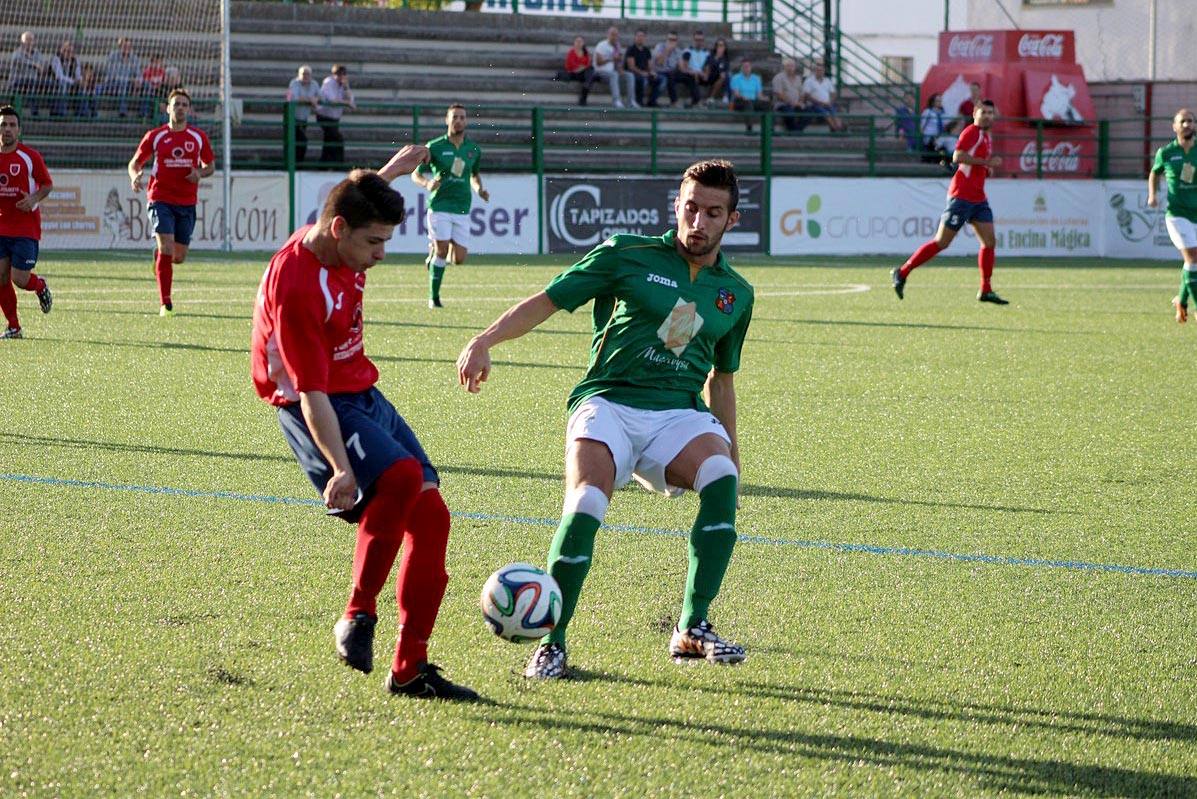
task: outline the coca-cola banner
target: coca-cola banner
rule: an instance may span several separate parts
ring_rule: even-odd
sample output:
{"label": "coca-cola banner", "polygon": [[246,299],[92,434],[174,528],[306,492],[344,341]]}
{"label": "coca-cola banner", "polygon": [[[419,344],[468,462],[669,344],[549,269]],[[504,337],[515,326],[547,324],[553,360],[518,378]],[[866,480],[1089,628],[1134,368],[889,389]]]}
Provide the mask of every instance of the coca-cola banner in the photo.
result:
{"label": "coca-cola banner", "polygon": [[[844,179],[774,178],[771,197],[772,253],[776,255],[827,254],[879,254],[904,258],[935,234],[946,202],[947,179]],[[995,218],[998,251],[1007,256],[1092,256],[1101,255],[1105,200],[1101,182],[1038,180],[989,180],[986,189]],[[947,251],[951,255],[974,255],[978,246],[971,228],[966,226]]]}
{"label": "coca-cola banner", "polygon": [[979,31],[945,32],[939,35],[939,63],[999,62],[1035,62],[1048,64],[1052,62],[1075,63],[1075,40],[1073,31],[984,30]]}

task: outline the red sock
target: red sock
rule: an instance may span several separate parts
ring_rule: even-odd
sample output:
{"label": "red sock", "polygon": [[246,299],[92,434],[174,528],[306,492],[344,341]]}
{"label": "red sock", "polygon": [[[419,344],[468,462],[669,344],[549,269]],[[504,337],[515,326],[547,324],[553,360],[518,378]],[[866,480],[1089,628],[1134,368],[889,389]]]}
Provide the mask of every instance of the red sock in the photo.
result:
{"label": "red sock", "polygon": [[45,281],[39,276],[31,272],[28,283],[24,288],[28,291],[36,293],[41,291],[45,286]]}
{"label": "red sock", "polygon": [[360,611],[376,616],[376,600],[391,571],[401,543],[406,516],[422,485],[424,472],[416,459],[408,458],[393,463],[373,484],[373,493],[359,521],[354,555],[351,592],[345,614],[349,618]]}
{"label": "red sock", "polygon": [[405,682],[415,676],[419,664],[427,660],[427,646],[447,586],[448,576],[445,570],[445,559],[450,527],[450,514],[438,489],[429,489],[421,493],[412,507],[407,520],[404,551],[396,582],[396,590],[399,609],[399,634],[392,670],[398,682]]}
{"label": "red sock", "polygon": [[899,275],[904,279],[908,276],[911,271],[936,256],[942,249],[934,239],[922,244],[900,269]]}
{"label": "red sock", "polygon": [[981,279],[981,293],[991,292],[991,277],[993,272],[995,260],[995,249],[983,246],[979,249],[978,256],[978,263]]}
{"label": "red sock", "polygon": [[8,328],[20,328],[19,319],[17,313],[17,297],[11,279],[0,285],[0,307],[7,322]]}
{"label": "red sock", "polygon": [[171,293],[173,273],[173,257],[158,250],[155,254],[155,270],[161,305],[171,305]]}

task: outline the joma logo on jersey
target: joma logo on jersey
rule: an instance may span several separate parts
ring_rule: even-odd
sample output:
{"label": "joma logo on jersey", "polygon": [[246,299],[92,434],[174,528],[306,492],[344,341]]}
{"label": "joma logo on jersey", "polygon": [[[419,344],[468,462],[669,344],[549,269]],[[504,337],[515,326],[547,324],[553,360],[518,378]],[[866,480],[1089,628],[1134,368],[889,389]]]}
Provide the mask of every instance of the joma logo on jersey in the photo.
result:
{"label": "joma logo on jersey", "polygon": [[654,274],[648,274],[645,282],[658,284],[674,288],[678,288],[678,284],[675,280]]}

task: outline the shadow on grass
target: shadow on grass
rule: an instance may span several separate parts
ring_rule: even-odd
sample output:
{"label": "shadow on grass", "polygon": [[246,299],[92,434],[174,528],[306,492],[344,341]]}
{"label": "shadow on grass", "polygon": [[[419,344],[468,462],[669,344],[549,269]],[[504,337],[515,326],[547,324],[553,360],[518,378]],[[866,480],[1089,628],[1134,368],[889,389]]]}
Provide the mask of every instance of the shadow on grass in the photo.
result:
{"label": "shadow on grass", "polygon": [[1076,515],[1079,511],[1045,509],[1032,507],[993,505],[962,503],[920,499],[884,497],[858,493],[784,487],[776,487],[747,484],[742,489],[743,496],[759,496],[788,499],[850,501],[855,501],[882,504],[894,504],[987,511],[1050,514],[1067,514]]}
{"label": "shadow on grass", "polygon": [[[160,350],[175,350],[226,353],[248,355],[250,349],[242,347],[223,347],[201,344],[182,342],[152,341],[111,341],[48,337],[39,339],[40,341],[108,347]],[[368,357],[373,361],[388,363],[422,363],[455,366],[456,362],[455,358],[438,358],[416,357],[369,354]],[[493,365],[522,368],[578,371],[582,371],[585,367],[572,365],[565,366],[547,363],[500,360],[494,360]]]}
{"label": "shadow on grass", "polygon": [[[235,460],[291,462],[292,457],[244,452],[208,450],[165,446],[0,432],[0,441],[20,445],[181,456],[194,456]],[[1011,506],[982,505],[882,497],[864,494],[763,486],[747,484],[742,492],[747,496],[763,496],[796,499],[863,502],[883,504],[899,504],[1003,512],[1056,513],[1077,513],[1073,511],[1059,511]],[[563,473],[470,465],[438,464],[436,469],[443,474],[457,474],[491,478],[536,480],[557,483],[563,482]]]}
{"label": "shadow on grass", "polygon": [[[720,716],[694,723],[674,718],[637,713],[587,710],[574,705],[567,711],[557,712],[499,702],[496,706],[509,712],[485,716],[488,724],[539,727],[558,737],[564,730],[596,736],[596,742],[606,745],[613,734],[643,739],[658,747],[672,742],[768,755],[874,766],[885,769],[902,768],[918,771],[933,771],[977,781],[988,790],[1072,795],[1117,796],[1137,795],[1188,796],[1197,794],[1197,777],[1183,774],[1164,774],[1061,760],[1018,757],[917,743],[895,742],[873,737],[814,733],[791,729],[746,727],[720,722]],[[994,736],[992,746],[1003,747],[1004,737]],[[687,685],[683,689],[689,694],[703,689]],[[969,722],[967,714],[947,717]],[[883,707],[884,712],[902,712]]]}

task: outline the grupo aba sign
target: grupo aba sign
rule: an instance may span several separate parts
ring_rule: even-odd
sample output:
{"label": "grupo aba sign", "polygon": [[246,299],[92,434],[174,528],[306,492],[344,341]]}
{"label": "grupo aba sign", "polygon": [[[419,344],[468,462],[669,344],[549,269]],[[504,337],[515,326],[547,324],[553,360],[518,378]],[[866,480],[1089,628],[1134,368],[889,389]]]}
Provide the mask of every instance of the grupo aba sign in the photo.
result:
{"label": "grupo aba sign", "polygon": [[[537,178],[531,175],[501,175],[485,173],[482,181],[491,196],[488,203],[475,196],[469,216],[470,242],[462,242],[472,252],[483,254],[506,253],[529,254],[538,251]],[[387,251],[394,253],[424,253],[428,247],[428,232],[426,216],[428,199],[427,192],[412,182],[409,176],[403,174],[391,186],[403,195],[408,212],[406,220],[396,228],[392,238],[387,245]],[[297,225],[303,225],[315,221],[329,192],[345,175],[338,173],[316,172],[300,172],[297,176]]]}
{"label": "grupo aba sign", "polygon": [[[54,188],[42,204],[42,246],[49,249],[133,249],[152,247],[154,236],[147,214],[146,192],[134,193],[125,171],[53,170]],[[229,218],[233,248],[239,250],[276,250],[288,237],[286,175],[282,173],[238,173],[232,176],[232,206]],[[191,244],[194,249],[218,249],[223,247],[225,208],[221,181],[215,177],[200,182],[196,207],[196,224]]]}
{"label": "grupo aba sign", "polygon": [[[676,226],[673,206],[679,187],[678,178],[624,177],[546,176],[544,192],[547,252],[582,253],[615,234],[660,235]],[[722,248],[732,251],[759,251],[763,248],[761,204],[765,182],[757,178],[740,179],[739,224],[724,235]]]}
{"label": "grupo aba sign", "polygon": [[[776,255],[811,254],[878,254],[906,256],[935,234],[946,200],[947,180],[930,179],[812,179],[774,178],[772,192],[772,252]],[[1023,180],[991,180],[985,186],[994,215],[998,250],[1007,255],[1058,255],[1091,256],[1101,254],[1103,238],[1102,207],[1105,195],[1098,182],[1066,182]],[[977,245],[967,225],[948,250],[949,255],[974,254]]]}

